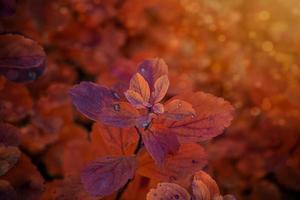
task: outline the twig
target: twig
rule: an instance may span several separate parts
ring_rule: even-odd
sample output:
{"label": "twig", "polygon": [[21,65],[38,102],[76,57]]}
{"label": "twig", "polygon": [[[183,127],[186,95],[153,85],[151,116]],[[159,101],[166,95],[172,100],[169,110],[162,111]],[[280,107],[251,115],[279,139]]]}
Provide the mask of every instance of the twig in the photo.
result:
{"label": "twig", "polygon": [[[143,145],[142,140],[142,136],[140,131],[136,126],[135,128],[139,136],[138,142],[135,149],[133,154],[136,155],[138,154],[141,149]],[[116,196],[115,200],[121,200],[121,198],[123,194],[127,188],[132,179],[129,179],[124,186],[120,189],[119,190]]]}

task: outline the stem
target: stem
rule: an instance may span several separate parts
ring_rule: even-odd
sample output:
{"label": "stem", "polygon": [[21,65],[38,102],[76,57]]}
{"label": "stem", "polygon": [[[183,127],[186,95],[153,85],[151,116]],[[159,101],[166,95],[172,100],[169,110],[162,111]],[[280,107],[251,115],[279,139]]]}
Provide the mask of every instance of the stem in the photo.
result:
{"label": "stem", "polygon": [[[142,137],[140,130],[136,127],[135,128],[139,136],[138,142],[135,149],[133,154],[136,156],[139,152],[143,146]],[[121,200],[121,198],[123,194],[127,188],[132,179],[129,179],[124,186],[120,189],[119,190],[116,196],[115,200]]]}

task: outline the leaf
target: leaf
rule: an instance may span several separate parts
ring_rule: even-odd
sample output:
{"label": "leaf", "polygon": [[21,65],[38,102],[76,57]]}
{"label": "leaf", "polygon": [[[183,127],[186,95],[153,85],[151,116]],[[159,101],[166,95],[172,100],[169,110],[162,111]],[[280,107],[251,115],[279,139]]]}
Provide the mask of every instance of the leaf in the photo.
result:
{"label": "leaf", "polygon": [[128,90],[124,93],[127,99],[134,107],[139,108],[149,107],[150,105],[149,103],[144,101],[143,97],[138,93],[132,90]]}
{"label": "leaf", "polygon": [[0,17],[6,17],[11,16],[15,14],[16,10],[17,3],[16,0],[0,0]]}
{"label": "leaf", "polygon": [[206,165],[207,161],[207,156],[203,149],[200,145],[191,143],[193,144],[182,144],[178,152],[174,155],[168,155],[165,160],[164,166],[157,166],[148,154],[146,153],[141,154],[138,158],[139,162],[139,167],[137,172],[141,175],[146,177],[153,178],[163,181],[172,182],[179,180],[191,175],[200,170]]}
{"label": "leaf", "polygon": [[0,178],[0,192],[1,200],[17,200],[17,196],[16,192],[13,187],[12,187],[8,181],[2,180]]}
{"label": "leaf", "polygon": [[164,105],[160,103],[156,103],[152,108],[153,112],[159,114],[163,114],[164,112]]}
{"label": "leaf", "polygon": [[169,127],[172,131],[176,132],[178,137],[180,141],[185,142],[199,142],[207,140],[216,136],[222,133],[224,129],[230,125],[233,118],[233,114],[234,110],[230,103],[221,98],[216,97],[212,95],[201,92],[194,93],[188,93],[184,95],[174,97],[174,99],[181,99],[188,102],[192,104],[196,112],[196,117],[189,117],[183,120],[179,121],[171,122],[166,121],[165,125]]}
{"label": "leaf", "polygon": [[143,142],[147,150],[157,164],[161,165],[164,161],[165,157],[169,154],[175,154],[178,150],[180,145],[175,134],[165,129],[156,129],[152,130],[148,129],[147,130],[142,132],[142,136]]}
{"label": "leaf", "polygon": [[151,189],[148,193],[146,199],[149,200],[158,200],[156,199],[163,200],[173,200],[171,199],[178,200],[190,200],[191,198],[190,194],[186,191],[186,189],[174,183],[159,183],[155,189]]}
{"label": "leaf", "polygon": [[23,154],[22,154],[17,164],[2,177],[1,178],[9,182],[10,182],[11,185],[15,190],[17,194],[17,199],[28,200],[40,199],[40,195],[43,193],[44,185],[44,180],[37,169],[35,165],[33,165],[29,158]]}
{"label": "leaf", "polygon": [[46,67],[46,55],[42,47],[36,42],[32,40],[19,35],[7,34],[3,34],[5,35],[0,35],[0,74],[4,75],[8,79],[12,81],[19,82],[25,82],[34,80],[38,78],[44,71]]}
{"label": "leaf", "polygon": [[[220,195],[220,193],[219,188],[217,184],[208,174],[201,170],[202,171],[198,171],[194,176],[193,182],[192,184],[193,192],[195,196],[200,196],[197,198],[201,199],[214,199],[214,197],[216,197]],[[202,198],[199,197],[203,196],[202,197]],[[208,194],[208,198],[207,197]]]}
{"label": "leaf", "polygon": [[158,103],[159,102],[163,99],[167,92],[169,87],[169,80],[167,75],[164,75],[162,76],[155,81],[154,87],[154,91],[152,96],[154,103]]}
{"label": "leaf", "polygon": [[164,75],[167,75],[168,73],[168,67],[166,63],[165,63],[163,59],[155,58],[156,59],[151,59],[145,60],[138,65],[138,71],[144,78],[147,81],[150,88],[150,92],[153,92],[154,90],[154,83],[155,83],[157,79]]}
{"label": "leaf", "polygon": [[0,144],[2,144],[6,146],[18,146],[20,142],[20,134],[19,130],[15,127],[9,124],[5,123],[0,123]]}
{"label": "leaf", "polygon": [[11,169],[17,162],[21,154],[21,153],[17,147],[10,146],[6,147],[0,144],[0,176],[4,175],[7,171]]}
{"label": "leaf", "polygon": [[182,120],[187,117],[196,115],[196,113],[192,105],[189,103],[185,101],[177,99],[174,99],[164,105],[165,111],[163,116],[167,118],[169,118],[173,120]]}
{"label": "leaf", "polygon": [[144,103],[149,102],[150,94],[150,89],[148,84],[144,78],[140,73],[137,73],[131,78],[130,83],[129,90],[131,90],[137,93],[142,97]]}
{"label": "leaf", "polygon": [[66,177],[63,179],[57,179],[53,181],[49,182],[46,183],[45,191],[42,196],[40,200],[72,200],[70,199],[77,200],[96,200],[99,198],[90,196],[84,189],[78,177],[74,178],[75,177]]}
{"label": "leaf", "polygon": [[92,141],[92,145],[99,148],[100,144],[103,152],[104,151],[106,155],[130,155],[132,154],[134,150],[138,140],[138,136],[135,129],[133,128],[116,128],[107,126],[100,123],[95,123],[93,126],[91,136]]}
{"label": "leaf", "polygon": [[91,119],[96,121],[100,121],[108,125],[119,127],[133,127],[136,123],[139,114],[137,110],[127,102],[120,102],[118,94],[112,90],[98,85],[90,82],[81,82],[79,85],[75,85],[70,91],[73,103],[78,110],[87,117]]}
{"label": "leaf", "polygon": [[133,178],[135,172],[136,166],[136,162],[135,157],[131,156],[123,157],[105,157],[95,161],[90,162],[87,166],[82,172],[81,176],[81,180],[84,186],[85,190],[89,192],[92,196],[100,196],[100,197],[109,195],[116,191],[126,184],[129,179]]}

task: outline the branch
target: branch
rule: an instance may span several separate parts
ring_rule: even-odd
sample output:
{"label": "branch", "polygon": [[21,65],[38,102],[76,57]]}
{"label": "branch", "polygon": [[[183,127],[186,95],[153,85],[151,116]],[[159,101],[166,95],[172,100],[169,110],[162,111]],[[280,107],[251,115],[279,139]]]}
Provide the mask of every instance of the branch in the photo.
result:
{"label": "branch", "polygon": [[[136,155],[137,155],[142,148],[143,147],[142,136],[140,131],[136,126],[135,128],[136,130],[138,135],[139,135],[138,143],[137,144],[133,154]],[[125,185],[120,189],[119,190],[116,196],[115,200],[120,200],[123,194],[127,188],[132,179],[129,179]]]}

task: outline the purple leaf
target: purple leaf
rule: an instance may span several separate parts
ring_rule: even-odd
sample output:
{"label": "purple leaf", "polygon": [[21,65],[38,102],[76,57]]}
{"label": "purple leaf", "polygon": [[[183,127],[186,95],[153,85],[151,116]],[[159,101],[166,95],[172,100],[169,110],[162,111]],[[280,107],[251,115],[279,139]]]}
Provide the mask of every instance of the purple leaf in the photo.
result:
{"label": "purple leaf", "polygon": [[142,132],[142,138],[145,146],[149,153],[155,161],[157,164],[161,165],[168,154],[173,154],[177,152],[179,148],[180,145],[175,134],[171,132],[170,132],[166,129],[162,129],[152,130],[148,129],[148,130]]}
{"label": "purple leaf", "polygon": [[196,112],[196,116],[192,116],[184,119],[180,121],[170,122],[167,121],[165,125],[169,127],[172,131],[176,133],[180,141],[185,142],[199,142],[207,140],[212,138],[222,133],[224,129],[230,125],[233,118],[233,114],[234,110],[230,103],[221,98],[216,97],[212,95],[201,92],[191,93],[193,92],[182,95],[174,97],[174,99],[182,99],[187,102],[191,103]]}
{"label": "purple leaf", "polygon": [[82,172],[81,176],[81,180],[84,186],[85,190],[89,192],[92,196],[100,196],[100,197],[109,195],[116,191],[126,184],[126,182],[134,176],[136,168],[136,161],[135,157],[131,156],[122,157],[109,157],[101,158],[96,161],[92,161]]}
{"label": "purple leaf", "polygon": [[159,114],[163,114],[164,112],[164,105],[160,103],[156,103],[152,108],[153,112]]}
{"label": "purple leaf", "polygon": [[147,200],[189,200],[192,198],[185,188],[181,187],[181,186],[174,183],[159,183],[155,189],[151,189],[148,193],[146,199]]}
{"label": "purple leaf", "polygon": [[4,75],[8,79],[12,81],[19,82],[24,82],[31,81],[36,79],[44,72],[46,65],[46,55],[42,47],[32,40],[19,35],[7,34],[3,34],[5,35],[0,35],[0,74]]}
{"label": "purple leaf", "polygon": [[14,15],[16,11],[16,7],[17,5],[16,0],[0,0],[0,17],[6,17]]}
{"label": "purple leaf", "polygon": [[0,144],[2,144],[6,146],[18,146],[20,142],[20,134],[19,130],[15,127],[9,124],[5,123],[0,123]]}
{"label": "purple leaf", "polygon": [[145,60],[138,65],[138,71],[145,79],[147,81],[150,88],[150,91],[153,92],[154,90],[154,85],[157,79],[164,75],[167,75],[168,73],[168,67],[166,63],[165,63],[163,59],[155,58],[156,59],[151,59]]}
{"label": "purple leaf", "polygon": [[82,82],[78,85],[75,85],[70,91],[74,106],[83,114],[89,118],[96,121],[100,121],[108,125],[119,127],[133,127],[136,123],[136,121],[139,116],[139,114],[137,110],[127,102],[121,102],[119,96],[116,92],[112,90],[98,85],[91,82]]}

